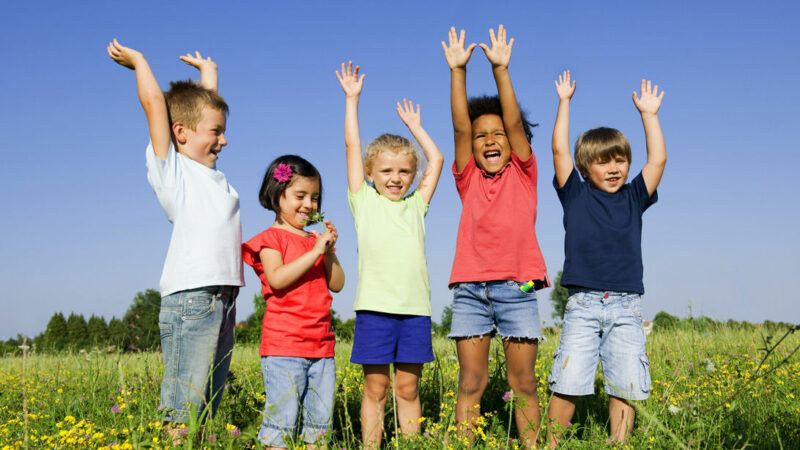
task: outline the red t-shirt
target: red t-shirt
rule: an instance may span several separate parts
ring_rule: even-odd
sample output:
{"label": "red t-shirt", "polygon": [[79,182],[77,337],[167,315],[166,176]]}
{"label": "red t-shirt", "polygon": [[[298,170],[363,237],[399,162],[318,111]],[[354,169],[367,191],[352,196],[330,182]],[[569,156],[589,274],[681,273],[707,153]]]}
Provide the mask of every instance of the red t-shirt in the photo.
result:
{"label": "red t-shirt", "polygon": [[242,245],[243,262],[252,266],[262,283],[262,293],[267,305],[262,324],[262,336],[260,348],[260,356],[281,356],[315,358],[334,357],[335,336],[332,331],[330,309],[332,298],[327,286],[323,257],[319,258],[310,269],[288,288],[275,291],[270,287],[265,276],[260,258],[260,251],[265,248],[275,249],[281,253],[284,263],[289,263],[312,249],[317,240],[311,235],[305,237],[277,228],[268,228]]}
{"label": "red t-shirt", "polygon": [[535,227],[537,207],[537,168],[534,154],[523,162],[513,151],[509,163],[492,177],[477,166],[472,156],[461,173],[456,172],[455,162],[452,169],[462,204],[454,262],[449,283],[501,280],[513,280],[521,282],[532,280],[542,280],[545,287],[549,285],[545,264],[536,238]]}

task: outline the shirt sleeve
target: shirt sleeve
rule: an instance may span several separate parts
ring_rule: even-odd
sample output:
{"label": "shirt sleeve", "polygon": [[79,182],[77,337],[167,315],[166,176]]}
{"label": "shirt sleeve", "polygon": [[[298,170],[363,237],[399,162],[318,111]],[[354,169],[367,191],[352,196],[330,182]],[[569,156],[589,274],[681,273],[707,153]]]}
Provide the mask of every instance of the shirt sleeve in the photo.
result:
{"label": "shirt sleeve", "polygon": [[457,190],[461,196],[466,191],[469,186],[473,171],[478,170],[475,160],[473,156],[471,155],[469,160],[461,172],[457,172],[455,160],[452,167],[452,172],[455,179]]}
{"label": "shirt sleeve", "polygon": [[556,190],[557,194],[562,206],[566,207],[570,200],[577,196],[581,187],[581,180],[578,171],[574,167],[563,187],[558,187],[558,182],[556,177],[553,178],[553,185]]}
{"label": "shirt sleeve", "polygon": [[426,216],[429,209],[429,204],[425,202],[419,190],[415,190],[412,196],[412,199],[417,207],[421,211],[424,218]]}
{"label": "shirt sleeve", "polygon": [[534,186],[537,183],[538,171],[535,155],[531,148],[531,155],[528,159],[523,161],[522,159],[518,157],[516,153],[512,151],[511,156],[512,163],[514,163],[520,170],[524,177],[528,179],[530,184],[531,182]]}
{"label": "shirt sleeve", "polygon": [[364,180],[358,192],[352,193],[348,187],[347,192],[347,197],[352,216],[356,218],[357,211],[363,204],[367,194],[367,189],[371,188]]}
{"label": "shirt sleeve", "polygon": [[648,194],[647,188],[642,175],[640,172],[631,183],[631,189],[641,212],[646,211],[651,206],[658,201],[658,195],[657,190],[653,192],[652,196]]}
{"label": "shirt sleeve", "polygon": [[146,158],[147,176],[149,184],[154,191],[169,221],[173,223],[176,212],[175,210],[179,191],[182,185],[182,174],[178,160],[178,156],[171,141],[166,159],[161,159],[156,156],[151,142],[148,145],[146,151]]}
{"label": "shirt sleeve", "polygon": [[265,248],[269,248],[281,251],[280,236],[276,233],[272,232],[268,229],[255,236],[248,241],[242,244],[242,258],[244,263],[253,267],[257,273],[263,272],[263,266],[260,257],[260,251]]}

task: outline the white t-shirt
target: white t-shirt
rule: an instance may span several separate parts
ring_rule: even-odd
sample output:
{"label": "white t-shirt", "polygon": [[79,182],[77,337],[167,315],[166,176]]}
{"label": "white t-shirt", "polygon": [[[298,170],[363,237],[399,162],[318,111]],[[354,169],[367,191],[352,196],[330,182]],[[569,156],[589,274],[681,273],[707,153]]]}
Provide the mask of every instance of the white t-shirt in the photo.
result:
{"label": "white t-shirt", "polygon": [[161,295],[165,296],[178,291],[215,285],[243,286],[241,247],[241,224],[238,193],[227,181],[223,172],[211,169],[176,152],[171,142],[166,160],[156,157],[151,142],[146,149],[146,165],[148,169],[148,182],[155,192],[168,220],[173,224],[173,230],[160,282]]}

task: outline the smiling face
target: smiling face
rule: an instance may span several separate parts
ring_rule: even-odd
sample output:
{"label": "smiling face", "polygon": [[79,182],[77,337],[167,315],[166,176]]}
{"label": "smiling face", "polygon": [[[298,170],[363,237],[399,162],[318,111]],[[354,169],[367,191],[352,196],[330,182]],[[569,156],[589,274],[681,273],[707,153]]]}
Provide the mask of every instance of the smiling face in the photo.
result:
{"label": "smiling face", "polygon": [[224,133],[226,128],[226,118],[222,111],[204,106],[201,117],[194,130],[176,122],[174,126],[179,152],[191,159],[205,166],[214,169],[218,154],[227,143]]}
{"label": "smiling face", "polygon": [[477,166],[490,174],[494,174],[498,172],[507,164],[511,157],[511,148],[507,138],[502,119],[500,116],[493,114],[485,114],[476,118],[472,123],[472,135],[473,155]]}
{"label": "smiling face", "polygon": [[630,163],[626,157],[622,155],[613,155],[607,159],[597,159],[590,164],[587,170],[583,171],[584,178],[588,180],[595,188],[608,193],[616,193],[626,182],[628,175]]}
{"label": "smiling face", "polygon": [[378,153],[372,162],[370,167],[366,167],[366,176],[369,181],[374,184],[376,190],[382,195],[393,201],[401,200],[410,188],[416,173],[416,167],[413,157],[407,153],[402,152],[398,153],[388,150],[383,150]]}
{"label": "smiling face", "polygon": [[310,178],[297,175],[293,175],[289,185],[284,191],[279,200],[279,212],[277,215],[277,220],[280,224],[288,226],[297,230],[302,230],[305,225],[305,220],[313,211],[318,209],[319,205],[320,189],[320,183],[318,178]]}

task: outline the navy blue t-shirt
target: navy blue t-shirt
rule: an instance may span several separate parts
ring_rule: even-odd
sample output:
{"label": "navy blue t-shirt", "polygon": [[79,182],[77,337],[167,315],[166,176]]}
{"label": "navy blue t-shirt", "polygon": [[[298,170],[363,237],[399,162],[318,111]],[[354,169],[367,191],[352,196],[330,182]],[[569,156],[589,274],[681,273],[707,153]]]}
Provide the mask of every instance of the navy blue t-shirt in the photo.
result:
{"label": "navy blue t-shirt", "polygon": [[650,197],[641,173],[615,193],[611,194],[597,189],[581,179],[577,170],[573,170],[563,187],[559,188],[555,176],[553,183],[564,211],[565,245],[565,259],[561,285],[611,291],[633,292],[644,294],[641,244],[642,214],[646,209],[657,201],[657,191]]}

